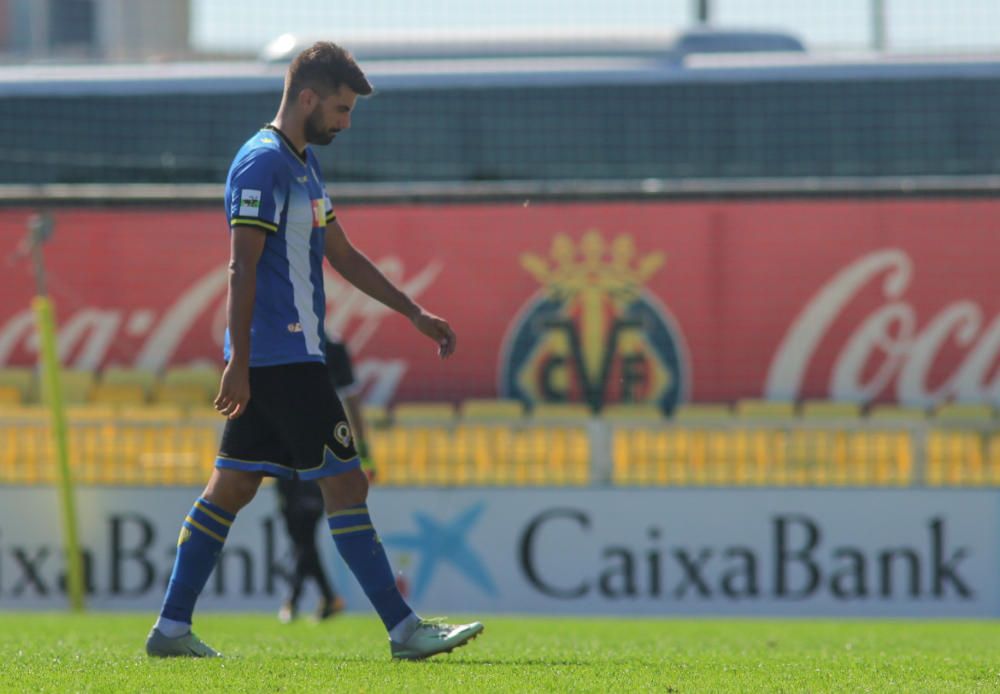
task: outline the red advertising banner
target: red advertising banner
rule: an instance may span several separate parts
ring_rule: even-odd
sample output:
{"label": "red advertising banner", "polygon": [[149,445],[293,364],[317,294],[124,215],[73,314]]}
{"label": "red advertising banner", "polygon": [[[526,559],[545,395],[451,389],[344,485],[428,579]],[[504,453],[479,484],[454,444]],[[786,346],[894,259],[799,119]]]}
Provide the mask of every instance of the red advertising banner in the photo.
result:
{"label": "red advertising banner", "polygon": [[[689,202],[512,203],[341,207],[339,217],[352,239],[382,270],[426,307],[450,320],[459,336],[457,355],[440,363],[433,346],[404,320],[355,290],[330,269],[326,277],[329,330],[346,337],[370,401],[519,397],[534,401],[571,399],[599,405],[622,400],[654,401],[668,409],[681,400],[726,401],[743,397],[824,398],[928,404],[948,400],[1000,402],[1000,272],[1000,202],[974,199]],[[45,250],[59,322],[59,346],[69,367],[95,369],[115,364],[159,371],[169,365],[221,360],[229,238],[221,210],[67,209],[55,213],[56,234]],[[33,364],[38,352],[29,304],[34,285],[26,259],[14,260],[29,212],[0,211],[0,260],[7,259],[0,285],[0,365]]]}

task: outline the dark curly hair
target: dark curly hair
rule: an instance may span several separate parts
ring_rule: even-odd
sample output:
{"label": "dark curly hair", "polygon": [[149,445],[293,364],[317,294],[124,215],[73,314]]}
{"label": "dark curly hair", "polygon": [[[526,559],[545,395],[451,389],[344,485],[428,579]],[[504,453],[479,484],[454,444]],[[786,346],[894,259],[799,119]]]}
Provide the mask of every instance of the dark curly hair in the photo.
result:
{"label": "dark curly hair", "polygon": [[299,53],[288,68],[285,81],[285,94],[287,98],[295,98],[304,88],[310,88],[325,94],[336,90],[342,85],[346,85],[358,95],[366,96],[372,93],[373,88],[351,54],[343,48],[331,42],[318,42]]}

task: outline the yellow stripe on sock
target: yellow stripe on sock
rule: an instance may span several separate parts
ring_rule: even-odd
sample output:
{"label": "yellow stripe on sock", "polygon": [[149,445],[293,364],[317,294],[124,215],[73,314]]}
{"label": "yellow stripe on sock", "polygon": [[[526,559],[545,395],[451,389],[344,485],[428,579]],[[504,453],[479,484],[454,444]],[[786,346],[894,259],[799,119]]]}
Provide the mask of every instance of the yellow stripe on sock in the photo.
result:
{"label": "yellow stripe on sock", "polygon": [[225,538],[192,519],[189,514],[184,520],[192,525],[192,526],[206,534],[219,542],[224,544]]}
{"label": "yellow stripe on sock", "polygon": [[231,527],[232,521],[228,520],[224,518],[202,505],[200,501],[196,501],[194,506],[214,520],[227,527]]}
{"label": "yellow stripe on sock", "polygon": [[368,515],[368,509],[349,509],[347,510],[338,511],[328,515],[328,518],[334,518],[358,515]]}
{"label": "yellow stripe on sock", "polygon": [[364,530],[373,529],[373,524],[367,524],[363,525],[352,526],[338,529],[331,529],[331,535],[338,535],[361,531]]}

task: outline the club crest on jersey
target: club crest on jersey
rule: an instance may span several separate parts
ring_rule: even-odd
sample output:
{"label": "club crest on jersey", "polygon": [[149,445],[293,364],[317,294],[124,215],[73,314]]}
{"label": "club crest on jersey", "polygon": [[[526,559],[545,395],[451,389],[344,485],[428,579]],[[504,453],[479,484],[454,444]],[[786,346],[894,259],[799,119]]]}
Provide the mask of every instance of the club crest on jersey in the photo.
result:
{"label": "club crest on jersey", "polygon": [[258,217],[260,208],[261,196],[261,191],[252,189],[243,189],[240,194],[240,205],[239,216],[244,217]]}
{"label": "club crest on jersey", "polygon": [[518,313],[508,329],[501,352],[499,389],[502,397],[519,399],[527,403],[550,402],[584,402],[595,412],[612,402],[648,403],[657,405],[665,412],[671,412],[686,393],[689,374],[683,338],[671,315],[655,294],[644,285],[666,263],[663,252],[638,253],[632,237],[622,234],[608,242],[597,229],[586,232],[577,244],[566,234],[555,235],[551,245],[550,260],[530,253],[521,256],[521,266],[543,286]]}

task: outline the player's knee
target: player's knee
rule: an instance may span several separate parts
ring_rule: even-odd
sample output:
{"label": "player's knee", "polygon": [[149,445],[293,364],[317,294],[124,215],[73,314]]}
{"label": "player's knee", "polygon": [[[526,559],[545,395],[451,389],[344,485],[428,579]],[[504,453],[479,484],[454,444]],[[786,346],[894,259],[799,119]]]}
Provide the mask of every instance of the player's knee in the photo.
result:
{"label": "player's knee", "polygon": [[236,513],[249,503],[254,498],[262,479],[262,474],[233,470],[216,469],[203,495],[208,501],[231,513]]}
{"label": "player's knee", "polygon": [[342,507],[347,507],[359,505],[365,503],[368,495],[369,485],[367,478],[361,470],[354,470],[343,476],[341,492],[342,498]]}
{"label": "player's knee", "polygon": [[369,486],[368,479],[361,470],[353,470],[346,473],[332,477],[324,478],[318,481],[323,492],[327,513],[365,503],[367,498]]}

